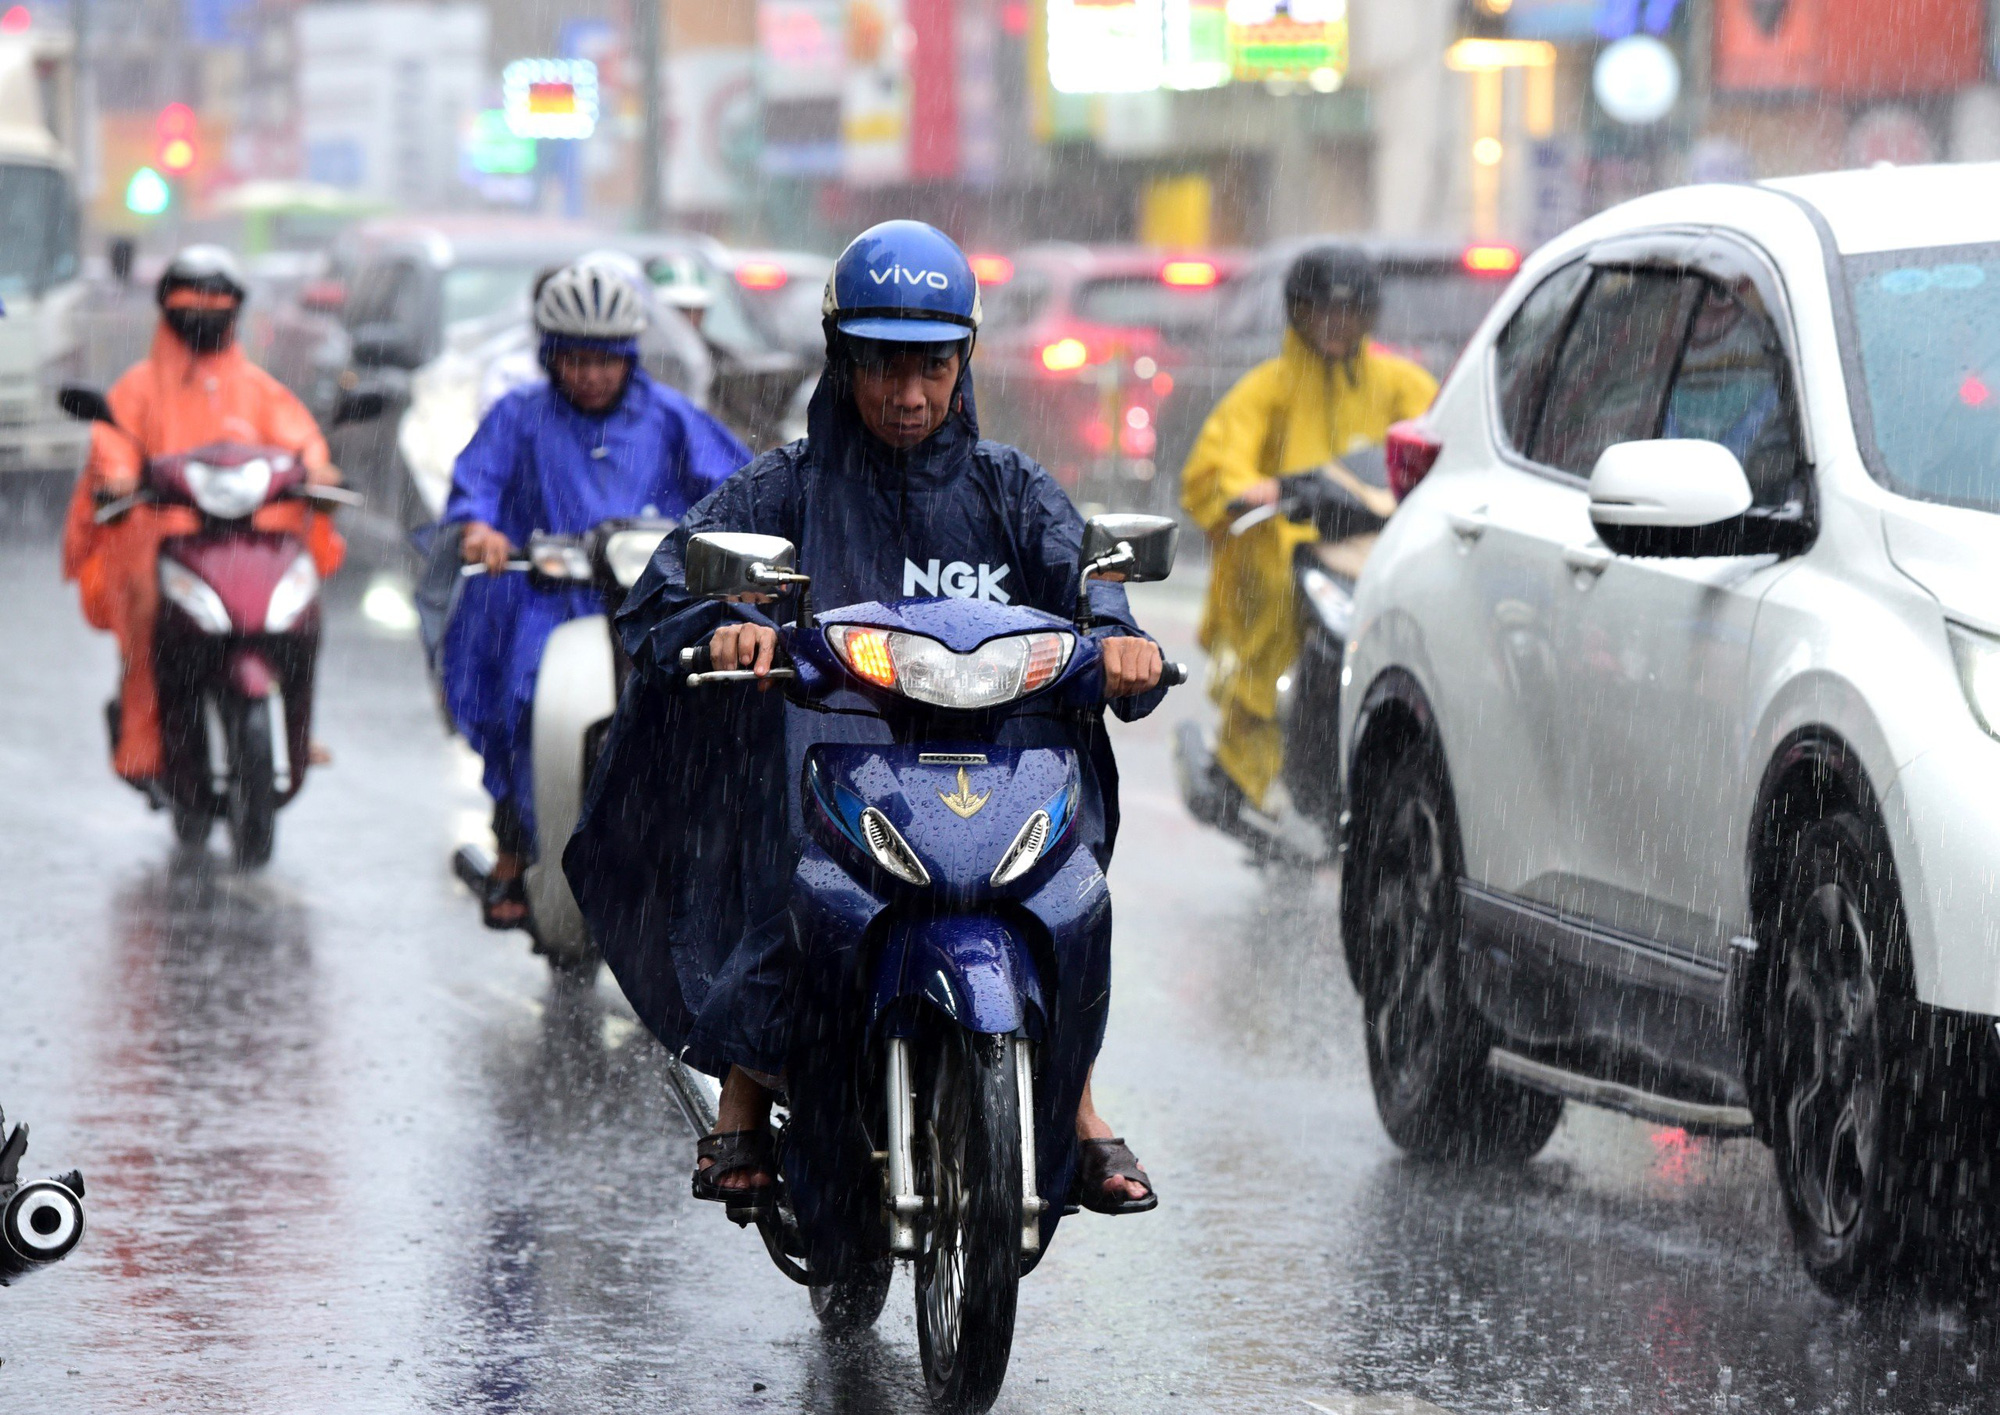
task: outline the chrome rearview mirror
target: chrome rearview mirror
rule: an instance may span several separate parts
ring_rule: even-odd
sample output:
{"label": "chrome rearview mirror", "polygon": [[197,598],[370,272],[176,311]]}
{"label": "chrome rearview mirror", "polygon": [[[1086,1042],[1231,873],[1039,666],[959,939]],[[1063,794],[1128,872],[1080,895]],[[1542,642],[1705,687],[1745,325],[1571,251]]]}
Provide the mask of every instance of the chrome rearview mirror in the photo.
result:
{"label": "chrome rearview mirror", "polygon": [[689,540],[685,557],[685,583],[690,594],[704,598],[726,598],[751,595],[772,596],[788,585],[807,585],[810,578],[795,572],[796,550],[792,543],[781,537],[746,533],[716,533],[695,534]]}
{"label": "chrome rearview mirror", "polygon": [[1175,562],[1180,525],[1170,517],[1130,513],[1093,516],[1085,524],[1082,555],[1085,578],[1111,573],[1136,584],[1167,579]]}

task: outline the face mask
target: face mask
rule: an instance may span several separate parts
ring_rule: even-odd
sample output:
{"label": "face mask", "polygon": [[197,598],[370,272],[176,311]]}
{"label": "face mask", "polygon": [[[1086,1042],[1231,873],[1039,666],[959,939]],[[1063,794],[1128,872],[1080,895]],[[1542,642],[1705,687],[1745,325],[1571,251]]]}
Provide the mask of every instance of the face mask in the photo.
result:
{"label": "face mask", "polygon": [[204,354],[217,352],[227,347],[232,338],[236,311],[232,309],[207,309],[175,307],[163,310],[163,319],[169,329],[195,354]]}

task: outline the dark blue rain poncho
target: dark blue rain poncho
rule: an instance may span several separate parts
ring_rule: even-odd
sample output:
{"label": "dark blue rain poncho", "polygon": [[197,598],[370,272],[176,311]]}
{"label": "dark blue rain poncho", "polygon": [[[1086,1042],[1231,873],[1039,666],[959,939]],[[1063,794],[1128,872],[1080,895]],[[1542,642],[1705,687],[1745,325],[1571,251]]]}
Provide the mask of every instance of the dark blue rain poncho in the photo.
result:
{"label": "dark blue rain poncho", "polygon": [[[752,458],[734,434],[678,393],[635,369],[620,401],[604,416],[584,415],[547,384],[517,390],[496,402],[457,461],[443,523],[485,522],[522,547],[534,532],[577,535],[610,518],[639,515],[678,517]],[[484,786],[496,802],[512,804],[528,841],[534,838],[529,730],[536,673],[547,638],[563,622],[604,609],[596,592],[586,587],[544,588],[530,584],[525,575],[477,576],[467,582],[441,643],[440,672],[448,711],[485,763]]]}
{"label": "dark blue rain poncho", "polygon": [[[780,692],[736,687],[686,689],[677,659],[682,647],[706,641],[726,617],[769,623],[755,606],[691,600],[684,589],[683,554],[691,533],[735,531],[782,535],[793,542],[819,608],[915,596],[987,597],[1070,616],[1080,567],[1082,519],[1050,475],[1018,449],[978,439],[969,375],[961,379],[957,409],[937,433],[909,453],[896,453],[864,430],[843,370],[830,363],[809,407],[807,439],[765,454],[694,509],[662,547],[629,598],[617,624],[637,669],[625,693],[565,860],[567,876],[603,954],[639,1016],[664,1043],[702,1070],[721,1076],[731,1064],[769,1075],[787,1069],[794,1038],[796,951],[787,909],[800,818],[794,785],[805,746],[845,733],[880,734],[881,723],[788,708]],[[1100,721],[1071,739],[1086,761],[1085,843],[1107,862],[1117,826],[1116,767]],[[1097,582],[1090,591],[1101,634],[1138,634],[1121,586]],[[1127,721],[1151,712],[1165,691],[1110,704]]]}

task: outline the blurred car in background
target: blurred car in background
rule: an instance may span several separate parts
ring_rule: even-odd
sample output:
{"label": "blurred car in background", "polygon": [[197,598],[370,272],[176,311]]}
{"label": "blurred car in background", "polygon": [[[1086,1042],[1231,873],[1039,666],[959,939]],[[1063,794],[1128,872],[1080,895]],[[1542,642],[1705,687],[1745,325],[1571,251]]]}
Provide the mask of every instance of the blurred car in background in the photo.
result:
{"label": "blurred car in background", "polygon": [[[369,501],[368,523],[394,535],[433,516],[452,461],[476,425],[481,385],[494,361],[534,357],[529,295],[538,274],[597,249],[628,254],[659,284],[699,278],[712,296],[695,318],[714,371],[706,405],[756,448],[772,445],[787,433],[796,395],[820,363],[782,345],[754,314],[735,278],[736,258],[716,241],[697,235],[611,234],[573,225],[450,221],[385,221],[363,225],[337,247],[321,299],[339,306],[339,330],[321,346],[309,402],[324,422],[347,393],[381,393],[386,414],[373,424],[341,430],[334,457]],[[678,385],[669,367],[653,370]]]}
{"label": "blurred car in background", "polygon": [[1238,255],[1054,244],[1030,246],[1009,256],[976,253],[970,258],[981,285],[983,315],[977,363],[978,412],[983,435],[1019,446],[1046,466],[1079,502],[1137,509],[1172,500],[1171,491],[1155,487],[1162,469],[1178,470],[1159,459],[1158,421],[1163,403],[1174,394],[1187,348],[1203,338],[1215,320],[1218,298],[1242,262]]}
{"label": "blurred car in background", "polygon": [[825,283],[834,261],[816,253],[786,250],[738,250],[734,252],[733,278],[754,318],[775,343],[818,365],[823,359],[822,303]]}
{"label": "blurred car in background", "polygon": [[1326,235],[1285,240],[1265,247],[1221,291],[1211,326],[1180,349],[1173,373],[1173,394],[1157,416],[1159,466],[1173,494],[1157,504],[1166,509],[1177,504],[1179,473],[1210,410],[1247,371],[1278,354],[1286,326],[1282,284],[1292,263],[1305,249],[1335,241],[1354,244],[1376,257],[1382,272],[1382,304],[1373,337],[1378,344],[1418,362],[1441,380],[1521,265],[1520,251],[1501,243],[1463,244],[1423,239],[1355,238]]}

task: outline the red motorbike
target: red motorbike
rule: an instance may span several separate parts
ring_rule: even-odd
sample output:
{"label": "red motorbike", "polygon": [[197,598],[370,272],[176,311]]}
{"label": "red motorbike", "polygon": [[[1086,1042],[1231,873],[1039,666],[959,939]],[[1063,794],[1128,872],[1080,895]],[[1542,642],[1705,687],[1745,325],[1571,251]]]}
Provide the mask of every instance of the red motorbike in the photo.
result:
{"label": "red motorbike", "polygon": [[[162,541],[157,563],[161,598],[152,644],[162,740],[163,772],[153,792],[155,804],[170,808],[178,840],[193,847],[204,843],[217,817],[228,821],[234,861],[241,867],[262,866],[273,849],[276,811],[299,793],[309,764],[314,671],[319,643],[321,579],[307,546],[293,533],[256,530],[250,520],[259,509],[284,499],[302,499],[327,508],[360,504],[353,492],[308,483],[306,467],[294,452],[278,448],[219,443],[147,461],[139,489],[99,506],[94,519],[107,524],[141,504],[186,506],[199,513],[199,530]],[[118,427],[106,399],[92,390],[66,387],[58,400],[70,415]],[[340,411],[339,422],[370,415],[358,397]],[[115,737],[118,707],[109,710]]]}

